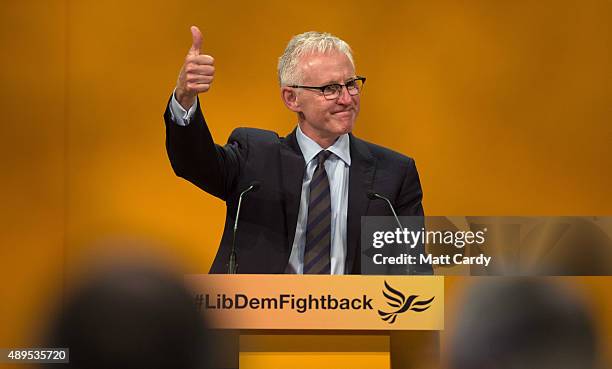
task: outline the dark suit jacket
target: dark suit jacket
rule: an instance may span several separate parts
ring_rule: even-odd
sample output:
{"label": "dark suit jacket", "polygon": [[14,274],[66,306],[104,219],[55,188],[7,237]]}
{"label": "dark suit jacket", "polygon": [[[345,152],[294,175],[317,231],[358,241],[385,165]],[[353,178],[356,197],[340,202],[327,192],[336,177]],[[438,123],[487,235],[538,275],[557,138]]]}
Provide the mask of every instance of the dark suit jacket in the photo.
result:
{"label": "dark suit jacket", "polygon": [[[198,109],[188,126],[180,126],[172,121],[168,105],[164,116],[166,124],[166,147],[172,167],[177,175],[191,182],[205,191],[225,201],[227,208],[225,227],[219,248],[211,269],[210,273],[226,273],[232,241],[232,233],[239,193],[249,186],[252,181],[258,181],[262,184],[258,191],[249,193],[243,200],[237,237],[239,273],[283,273],[288,263],[294,239],[303,179],[306,165],[297,142],[295,130],[286,137],[280,137],[274,132],[259,129],[239,128],[234,130],[225,146],[215,145],[198,104]],[[351,165],[349,171],[349,186],[347,224],[347,254],[345,268],[346,273],[359,274],[361,265],[360,254],[360,228],[361,216],[369,215],[392,216],[391,211],[383,201],[368,199],[367,192],[372,190],[390,198],[399,215],[423,215],[421,187],[414,161],[410,158],[385,148],[366,142],[350,134]],[[411,267],[411,273],[431,274],[431,266],[424,265],[417,268]],[[417,248],[414,253],[423,252]]]}

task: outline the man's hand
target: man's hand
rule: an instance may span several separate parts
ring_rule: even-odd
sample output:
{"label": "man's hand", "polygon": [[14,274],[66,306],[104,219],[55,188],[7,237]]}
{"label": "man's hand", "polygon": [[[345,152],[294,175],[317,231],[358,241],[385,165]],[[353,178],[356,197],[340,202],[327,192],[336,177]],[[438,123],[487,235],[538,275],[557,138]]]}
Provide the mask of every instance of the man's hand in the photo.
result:
{"label": "man's hand", "polygon": [[177,100],[182,107],[187,110],[194,104],[196,97],[199,93],[208,91],[213,80],[214,76],[214,59],[211,55],[200,54],[203,39],[200,30],[195,26],[191,26],[192,40],[192,45],[186,57],[178,78],[175,95]]}

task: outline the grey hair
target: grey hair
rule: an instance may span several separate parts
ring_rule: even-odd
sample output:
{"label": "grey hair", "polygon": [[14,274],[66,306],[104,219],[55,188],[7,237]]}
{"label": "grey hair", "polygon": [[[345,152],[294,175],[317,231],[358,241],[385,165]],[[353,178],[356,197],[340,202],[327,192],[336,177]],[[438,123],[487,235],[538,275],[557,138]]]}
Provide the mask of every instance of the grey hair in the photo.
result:
{"label": "grey hair", "polygon": [[337,51],[346,55],[349,59],[354,69],[354,63],[352,51],[350,47],[346,42],[335,36],[329,33],[325,33],[310,31],[294,36],[289,42],[278,63],[278,76],[280,85],[284,86],[301,83],[301,76],[298,67],[298,62],[303,55],[314,53],[329,53],[333,51]]}

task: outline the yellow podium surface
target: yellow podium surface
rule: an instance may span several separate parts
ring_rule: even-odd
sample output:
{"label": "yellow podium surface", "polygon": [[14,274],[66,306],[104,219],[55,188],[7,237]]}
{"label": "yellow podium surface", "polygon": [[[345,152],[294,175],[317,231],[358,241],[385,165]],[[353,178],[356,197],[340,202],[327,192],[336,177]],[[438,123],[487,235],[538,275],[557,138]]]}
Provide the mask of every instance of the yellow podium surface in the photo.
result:
{"label": "yellow podium surface", "polygon": [[[184,278],[192,289],[197,307],[202,311],[211,327],[220,330],[222,337],[229,342],[218,360],[219,367],[270,368],[390,368],[394,351],[405,351],[411,348],[392,348],[391,336],[405,336],[401,341],[420,342],[422,356],[437,357],[437,331],[444,329],[444,277],[422,276],[378,276],[258,275],[189,275]],[[237,345],[239,366],[231,360]]]}

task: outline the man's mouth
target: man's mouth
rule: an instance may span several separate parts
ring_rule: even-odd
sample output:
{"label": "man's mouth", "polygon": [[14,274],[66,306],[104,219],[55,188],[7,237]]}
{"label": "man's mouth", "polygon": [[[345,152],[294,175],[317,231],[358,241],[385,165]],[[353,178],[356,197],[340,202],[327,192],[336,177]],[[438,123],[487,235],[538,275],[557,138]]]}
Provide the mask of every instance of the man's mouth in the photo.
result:
{"label": "man's mouth", "polygon": [[348,115],[352,114],[352,110],[344,110],[342,111],[335,112],[332,114],[337,115],[342,115],[340,116]]}

